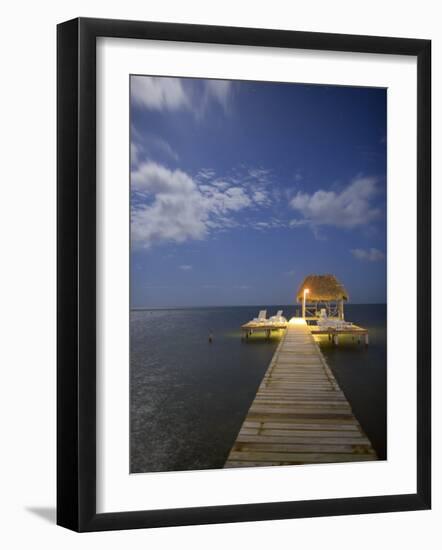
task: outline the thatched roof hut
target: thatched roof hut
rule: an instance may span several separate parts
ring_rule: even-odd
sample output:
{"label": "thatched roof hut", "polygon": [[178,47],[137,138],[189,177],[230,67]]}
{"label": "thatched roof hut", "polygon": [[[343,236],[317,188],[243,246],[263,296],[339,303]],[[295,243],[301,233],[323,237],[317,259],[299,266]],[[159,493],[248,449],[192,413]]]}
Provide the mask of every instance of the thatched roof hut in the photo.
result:
{"label": "thatched roof hut", "polygon": [[347,301],[349,297],[348,293],[345,288],[333,274],[326,274],[324,275],[308,275],[304,280],[300,286],[297,293],[297,300],[302,302],[303,298],[304,289],[310,290],[306,297],[308,302],[338,302],[343,300]]}

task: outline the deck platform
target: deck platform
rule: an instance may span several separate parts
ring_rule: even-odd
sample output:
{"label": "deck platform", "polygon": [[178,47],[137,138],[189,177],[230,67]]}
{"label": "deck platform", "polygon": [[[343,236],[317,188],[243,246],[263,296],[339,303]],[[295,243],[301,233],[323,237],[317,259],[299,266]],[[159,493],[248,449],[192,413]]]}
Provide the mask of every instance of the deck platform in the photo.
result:
{"label": "deck platform", "polygon": [[225,464],[225,468],[242,467],[377,460],[376,453],[355,417],[347,400],[333,375],[312,335],[311,328],[300,318],[294,323],[289,323],[261,383]]}
{"label": "deck platform", "polygon": [[[354,341],[356,337],[359,344],[363,341],[368,346],[369,340],[368,329],[352,324],[343,328],[321,327],[317,325],[307,325],[308,328],[313,335],[327,335],[329,340],[338,346],[339,340],[339,336],[351,336]],[[264,332],[267,338],[270,338],[272,332],[286,329],[289,323],[261,322],[255,322],[251,321],[241,326],[242,339],[243,338],[247,339],[254,333]],[[313,320],[309,316],[308,320]],[[303,318],[296,318],[300,320]]]}
{"label": "deck platform", "polygon": [[350,336],[354,339],[357,337],[358,343],[362,343],[363,340],[366,346],[369,344],[369,334],[367,329],[353,324],[346,327],[336,329],[328,327],[326,328],[315,325],[309,325],[309,329],[312,335],[327,335],[329,340],[330,340],[336,345],[338,345],[340,336]]}
{"label": "deck platform", "polygon": [[268,338],[273,331],[278,331],[286,328],[288,324],[287,322],[282,323],[270,322],[255,322],[251,321],[241,326],[242,337],[247,339],[251,334],[258,332],[264,332]]}

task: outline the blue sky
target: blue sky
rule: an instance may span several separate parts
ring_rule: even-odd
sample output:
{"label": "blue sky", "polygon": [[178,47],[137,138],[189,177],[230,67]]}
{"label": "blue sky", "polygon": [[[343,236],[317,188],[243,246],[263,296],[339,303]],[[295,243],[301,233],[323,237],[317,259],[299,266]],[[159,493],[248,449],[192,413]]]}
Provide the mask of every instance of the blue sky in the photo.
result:
{"label": "blue sky", "polygon": [[152,307],[229,305],[294,304],[296,289],[307,274],[334,273],[349,291],[351,303],[384,303],[386,299],[386,89],[323,86],[299,84],[131,76],[131,307]]}

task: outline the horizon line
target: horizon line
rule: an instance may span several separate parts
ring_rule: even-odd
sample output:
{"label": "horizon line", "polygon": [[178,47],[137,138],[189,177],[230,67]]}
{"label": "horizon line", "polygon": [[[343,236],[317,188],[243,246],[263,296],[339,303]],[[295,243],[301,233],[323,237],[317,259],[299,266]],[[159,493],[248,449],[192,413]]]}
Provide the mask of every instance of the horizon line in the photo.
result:
{"label": "horizon line", "polygon": [[[212,308],[255,307],[276,307],[280,306],[285,307],[301,307],[301,303],[297,304],[285,304],[277,303],[275,304],[257,304],[223,305],[207,305],[191,306],[187,305],[179,306],[175,305],[167,306],[134,306],[129,308],[130,311],[141,310],[156,310],[179,309],[191,309]],[[387,305],[387,302],[363,302],[361,303],[356,303],[346,304],[346,306],[359,305]]]}

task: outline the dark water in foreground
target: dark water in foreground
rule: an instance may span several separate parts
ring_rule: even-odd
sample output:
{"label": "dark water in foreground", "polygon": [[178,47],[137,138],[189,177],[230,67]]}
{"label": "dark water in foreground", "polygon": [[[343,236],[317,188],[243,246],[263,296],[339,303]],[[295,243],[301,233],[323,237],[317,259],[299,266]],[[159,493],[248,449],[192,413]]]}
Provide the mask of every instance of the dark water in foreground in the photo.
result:
{"label": "dark water in foreground", "polygon": [[[269,363],[279,340],[275,337],[269,341],[257,338],[247,342],[241,342],[239,326],[256,316],[259,309],[267,309],[269,315],[282,308],[287,319],[295,314],[295,307],[283,306],[239,307],[154,310],[136,310],[131,312],[131,450],[131,473],[144,472],[218,468],[222,467]],[[386,457],[386,305],[347,305],[345,318],[370,330],[370,344],[368,349],[341,338],[339,347],[333,347],[324,339],[321,348],[341,387],[351,404],[354,412],[381,459]],[[215,336],[211,345],[208,341],[209,331]]]}

